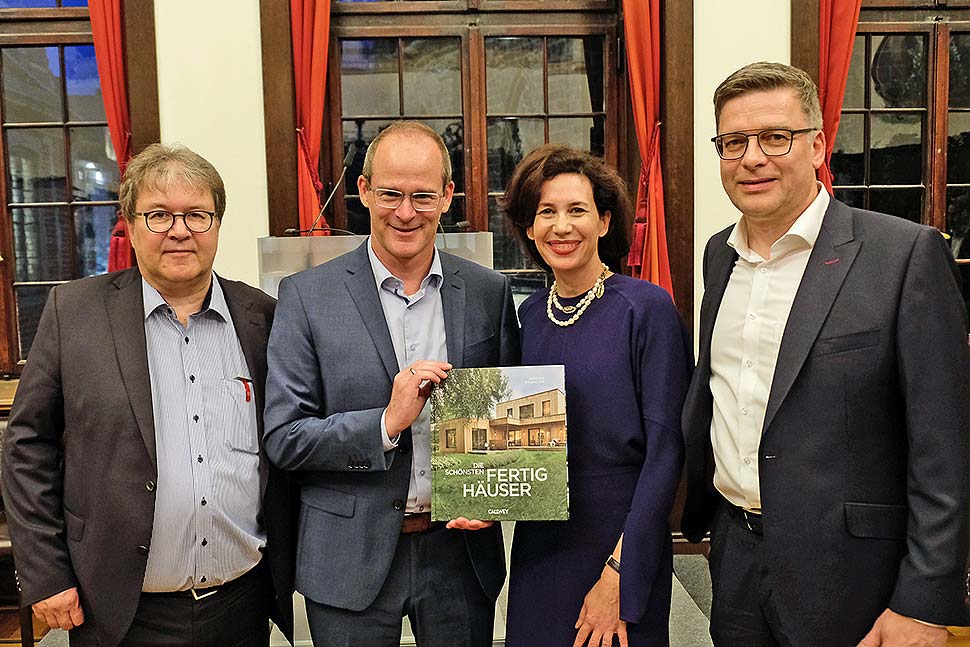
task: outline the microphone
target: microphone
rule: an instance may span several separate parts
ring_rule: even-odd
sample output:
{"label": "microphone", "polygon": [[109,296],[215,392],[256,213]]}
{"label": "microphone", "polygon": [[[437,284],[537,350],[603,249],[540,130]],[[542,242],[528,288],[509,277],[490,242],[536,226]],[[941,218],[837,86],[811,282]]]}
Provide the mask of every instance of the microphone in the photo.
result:
{"label": "microphone", "polygon": [[441,230],[463,230],[468,229],[471,225],[470,221],[462,220],[457,222],[452,225],[441,225]]}
{"label": "microphone", "polygon": [[356,152],[355,148],[352,144],[342,161],[342,170],[338,179],[334,185],[333,189],[325,201],[318,213],[310,228],[305,230],[301,230],[290,228],[283,232],[289,235],[295,234],[300,235],[310,233],[317,230],[324,231],[328,230],[342,232],[347,231],[328,227],[316,229],[317,225],[338,189],[345,176],[347,169],[353,163]]}
{"label": "microphone", "polygon": [[284,230],[284,234],[291,236],[304,233],[309,233],[313,231],[330,231],[338,233],[356,236],[362,236],[362,234],[343,229],[327,226],[319,227],[313,229],[301,230],[294,228],[288,228]]}

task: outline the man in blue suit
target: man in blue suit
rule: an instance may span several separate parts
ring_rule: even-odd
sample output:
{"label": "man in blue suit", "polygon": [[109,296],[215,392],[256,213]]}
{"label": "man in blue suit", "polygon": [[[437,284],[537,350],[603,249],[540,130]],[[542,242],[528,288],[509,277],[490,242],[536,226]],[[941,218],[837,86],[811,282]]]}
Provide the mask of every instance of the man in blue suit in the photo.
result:
{"label": "man in blue suit", "polygon": [[510,365],[519,362],[519,336],[508,280],[499,274],[435,249],[440,216],[449,208],[454,190],[449,154],[439,135],[422,123],[401,121],[386,128],[370,143],[358,185],[361,201],[370,211],[371,237],[357,249],[334,260],[284,279],[269,346],[265,444],[270,459],[283,469],[299,472],[302,480],[296,588],[307,598],[307,613],[314,643],[323,647],[399,645],[402,616],[408,615],[419,646],[490,646],[495,601],[506,575],[500,526],[461,519],[444,526],[430,521],[430,429],[427,400],[431,388],[453,367]]}

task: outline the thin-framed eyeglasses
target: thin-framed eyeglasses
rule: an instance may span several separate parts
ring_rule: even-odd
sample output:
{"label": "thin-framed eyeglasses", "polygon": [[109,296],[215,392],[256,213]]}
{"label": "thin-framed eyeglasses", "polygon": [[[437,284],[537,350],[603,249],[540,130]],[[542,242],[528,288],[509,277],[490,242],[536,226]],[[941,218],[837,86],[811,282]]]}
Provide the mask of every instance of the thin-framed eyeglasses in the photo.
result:
{"label": "thin-framed eyeglasses", "polygon": [[409,198],[412,208],[416,211],[432,211],[436,209],[443,195],[442,193],[426,192],[421,192],[405,193],[393,189],[370,187],[369,188],[374,194],[377,205],[383,208],[392,209],[397,209],[402,205],[405,198]]}
{"label": "thin-framed eyeglasses", "polygon": [[177,218],[182,217],[186,229],[193,233],[206,233],[212,226],[215,215],[215,211],[195,210],[183,213],[175,213],[164,210],[152,210],[150,211],[135,212],[135,214],[144,217],[146,225],[151,232],[158,233],[167,233],[174,225]]}
{"label": "thin-framed eyeglasses", "polygon": [[736,132],[724,133],[711,139],[720,158],[726,160],[736,160],[741,158],[745,155],[750,137],[755,137],[763,153],[767,156],[784,156],[791,152],[793,140],[796,135],[815,131],[819,128],[810,127],[799,129],[791,129],[777,128],[765,129],[754,133]]}

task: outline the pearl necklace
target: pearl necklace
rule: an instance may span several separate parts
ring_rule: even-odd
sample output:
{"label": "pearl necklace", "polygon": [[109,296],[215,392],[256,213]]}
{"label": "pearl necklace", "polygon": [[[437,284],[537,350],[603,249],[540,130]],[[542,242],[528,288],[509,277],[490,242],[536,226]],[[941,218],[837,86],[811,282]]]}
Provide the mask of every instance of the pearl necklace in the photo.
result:
{"label": "pearl necklace", "polygon": [[[585,293],[576,306],[562,306],[558,299],[558,286],[555,280],[550,288],[547,300],[547,317],[555,324],[561,327],[569,326],[575,323],[582,315],[594,299],[602,297],[604,290],[604,283],[609,271],[608,265],[602,264],[603,269],[592,287]],[[558,320],[553,313],[553,306],[567,314],[575,312],[570,318],[565,320]]]}

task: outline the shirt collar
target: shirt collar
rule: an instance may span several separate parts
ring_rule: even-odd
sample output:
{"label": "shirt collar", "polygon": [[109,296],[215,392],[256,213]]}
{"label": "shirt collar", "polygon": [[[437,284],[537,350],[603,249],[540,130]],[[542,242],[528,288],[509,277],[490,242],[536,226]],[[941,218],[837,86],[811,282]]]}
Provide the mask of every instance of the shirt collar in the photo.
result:
{"label": "shirt collar", "polygon": [[[403,284],[403,280],[393,275],[379,259],[373,249],[370,236],[366,243],[367,247],[368,256],[375,279],[377,288],[380,289],[390,280],[394,280]],[[439,254],[437,248],[434,248],[433,260],[428,273],[421,283],[421,289],[425,288],[431,281],[436,285],[440,285],[443,279],[443,274]]]}
{"label": "shirt collar", "polygon": [[[776,256],[775,252],[782,254],[792,250],[794,246],[813,248],[819,234],[823,219],[829,205],[830,197],[827,191],[820,182],[816,182],[818,189],[818,194],[812,202],[798,217],[786,233],[772,245],[772,259]],[[746,220],[742,215],[729,237],[727,244],[733,248],[741,258],[750,262],[765,260],[748,247]]]}
{"label": "shirt collar", "polygon": [[[230,317],[227,303],[218,278],[213,271],[209,290],[202,305],[200,311],[189,316],[196,316],[211,311],[218,315],[224,321],[229,321]],[[168,304],[158,291],[142,277],[142,293],[144,312],[144,317],[146,321],[150,315],[162,306],[168,307]]]}

